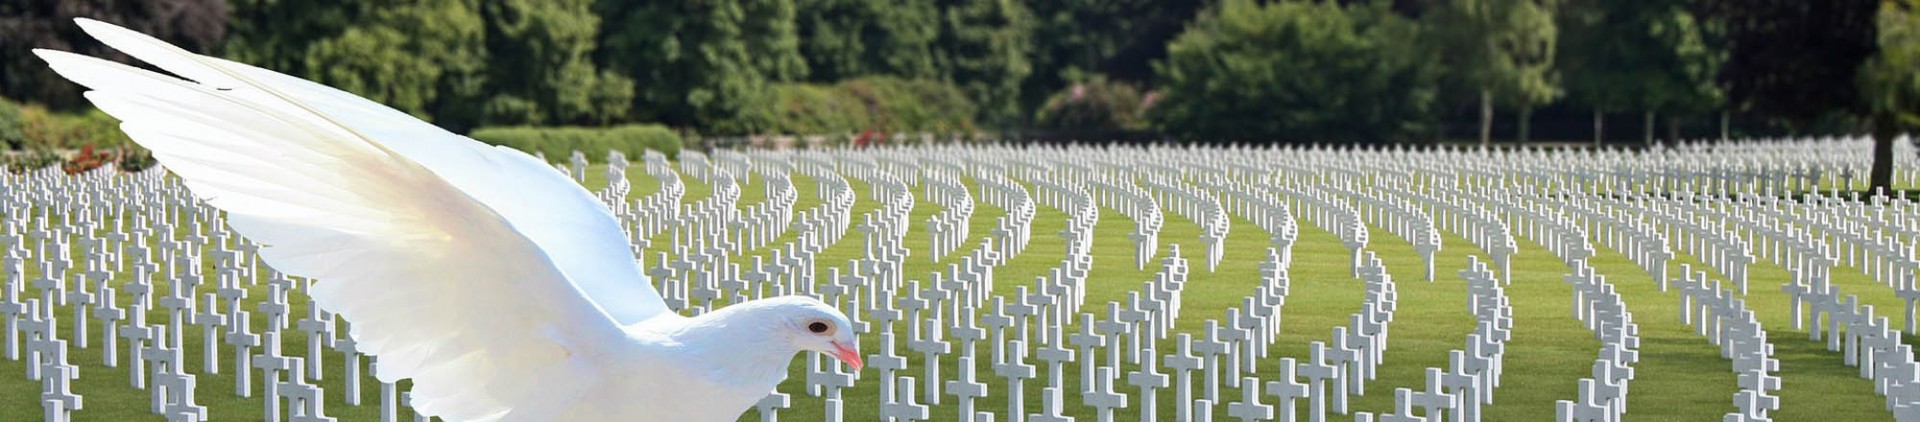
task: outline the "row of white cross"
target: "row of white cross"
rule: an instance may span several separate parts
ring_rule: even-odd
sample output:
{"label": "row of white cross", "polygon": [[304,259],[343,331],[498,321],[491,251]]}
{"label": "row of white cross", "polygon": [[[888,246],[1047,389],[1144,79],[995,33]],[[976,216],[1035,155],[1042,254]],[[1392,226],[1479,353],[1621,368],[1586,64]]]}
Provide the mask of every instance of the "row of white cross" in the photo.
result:
{"label": "row of white cross", "polygon": [[[606,185],[596,193],[628,230],[643,266],[674,309],[697,314],[740,300],[785,294],[812,294],[847,311],[873,346],[869,372],[857,374],[810,355],[801,392],[822,398],[828,421],[876,416],[891,420],[1112,420],[1120,409],[1179,421],[1225,419],[1322,421],[1332,412],[1366,420],[1477,420],[1497,389],[1512,317],[1502,285],[1515,282],[1510,268],[1517,235],[1540,245],[1569,265],[1573,315],[1603,341],[1591,377],[1580,380],[1580,396],[1560,403],[1560,420],[1621,420],[1637,354],[1637,329],[1623,299],[1584,262],[1600,246],[1622,252],[1666,287],[1677,285],[1687,321],[1724,350],[1742,383],[1730,420],[1763,420],[1777,407],[1778,367],[1765,333],[1744,303],[1749,266],[1773,263],[1794,275],[1780,290],[1793,296],[1796,330],[1806,321],[1887,397],[1888,410],[1904,420],[1920,420],[1920,369],[1888,319],[1829,282],[1834,270],[1853,266],[1907,300],[1904,328],[1912,331],[1920,218],[1904,196],[1861,201],[1825,193],[1787,202],[1774,193],[1794,186],[1768,181],[1816,173],[1803,187],[1853,184],[1860,159],[1843,154],[1794,155],[1812,145],[1851,145],[1859,140],[1814,140],[1786,144],[1693,145],[1647,151],[1282,148],[1106,148],[921,147],[872,150],[683,152],[675,162],[649,151],[638,165],[655,185],[652,194],[630,199],[627,157],[609,154]],[[70,388],[82,369],[69,360],[69,348],[103,347],[103,367],[128,366],[133,386],[150,392],[152,412],[176,420],[204,420],[217,410],[196,404],[190,353],[203,373],[236,371],[234,395],[253,397],[256,370],[268,420],[329,421],[319,379],[341,375],[350,407],[358,404],[363,359],[333,316],[300,300],[310,282],[287,278],[255,262],[252,246],[225,229],[223,220],[158,171],[121,176],[101,171],[73,176],[47,170],[4,178],[4,261],[8,278],[0,293],[8,359],[28,359],[28,377],[42,382],[47,420],[68,420],[84,403]],[[1480,254],[1461,272],[1477,327],[1445,368],[1428,368],[1426,388],[1395,390],[1395,409],[1375,415],[1349,406],[1383,365],[1396,303],[1394,281],[1368,248],[1368,227],[1383,228],[1414,244],[1433,283],[1442,231],[1464,237]],[[1306,357],[1273,358],[1268,352],[1280,332],[1297,217],[1335,235],[1348,250],[1366,300]],[[1181,322],[1189,271],[1179,244],[1162,245],[1163,210],[1196,224],[1206,270],[1222,265],[1258,265],[1262,283],[1218,318]],[[1131,220],[1135,267],[1161,263],[1151,280],[1088,280],[1102,207]],[[1059,262],[1035,280],[996,280],[996,268],[1026,254],[1041,206],[1065,213],[1064,245]],[[1260,263],[1221,262],[1235,218],[1265,233],[1272,248]],[[848,409],[845,391],[861,378],[878,376],[879,408]],[[908,232],[927,231],[926,255],[937,271],[908,275]],[[1678,251],[1725,275],[1731,289],[1681,265],[1679,279],[1667,274]],[[1090,284],[1133,286],[1122,301],[1086,304]],[[820,252],[845,241],[859,246],[859,257],[844,263],[816,262]],[[382,418],[396,419],[406,394],[381,385]],[[1004,213],[975,236],[975,197]],[[778,392],[759,404],[761,418],[772,421],[793,399]],[[584,183],[589,162],[577,153],[556,169]],[[712,194],[688,204],[684,175],[709,187]],[[816,205],[802,210],[799,176],[810,181]],[[747,184],[763,188],[762,201],[742,204]],[[343,359],[346,373],[326,374],[325,359]],[[1154,398],[1167,389],[1179,405],[1164,410]],[[288,337],[304,337],[307,350],[282,350]],[[913,220],[917,206],[940,207],[926,220]],[[1259,378],[1267,365],[1279,365],[1279,379]],[[988,409],[981,400],[1003,398],[1006,409]],[[1040,397],[1040,409],[1025,408],[1027,395]],[[876,207],[855,213],[860,196]],[[210,341],[189,340],[193,325]]]}

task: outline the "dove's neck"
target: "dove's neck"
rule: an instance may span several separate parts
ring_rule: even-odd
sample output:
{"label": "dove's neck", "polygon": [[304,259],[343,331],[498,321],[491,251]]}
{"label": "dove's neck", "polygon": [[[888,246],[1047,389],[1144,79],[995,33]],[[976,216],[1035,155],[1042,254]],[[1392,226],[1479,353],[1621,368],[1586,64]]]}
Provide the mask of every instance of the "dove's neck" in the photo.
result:
{"label": "dove's neck", "polygon": [[780,329],[784,325],[774,311],[746,302],[691,318],[674,336],[689,351],[697,354],[704,367],[696,369],[703,375],[716,382],[738,386],[755,401],[767,394],[785,378],[794,356],[799,352]]}

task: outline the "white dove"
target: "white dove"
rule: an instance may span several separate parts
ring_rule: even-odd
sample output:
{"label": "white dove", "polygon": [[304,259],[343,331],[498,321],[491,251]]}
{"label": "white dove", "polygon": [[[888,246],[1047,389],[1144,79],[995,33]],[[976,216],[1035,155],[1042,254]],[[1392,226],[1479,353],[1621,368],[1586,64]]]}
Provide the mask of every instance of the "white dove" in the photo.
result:
{"label": "white dove", "polygon": [[258,255],[279,271],[318,280],[310,293],[317,304],[351,322],[350,334],[366,354],[379,357],[376,376],[383,381],[413,380],[413,406],[418,412],[452,421],[731,421],[775,389],[797,352],[812,351],[832,355],[857,370],[862,366],[854,331],[843,313],[813,298],[783,297],[740,303],[689,319],[671,312],[634,261],[627,238],[611,214],[584,189],[524,152],[484,145],[360,97],[299,78],[217,58],[197,55],[131,30],[81,18],[77,24],[103,43],[179,77],[59,51],[34,50],[59,74],[92,90],[84,96],[122,122],[121,128],[210,205],[227,212],[233,230],[263,245]]}

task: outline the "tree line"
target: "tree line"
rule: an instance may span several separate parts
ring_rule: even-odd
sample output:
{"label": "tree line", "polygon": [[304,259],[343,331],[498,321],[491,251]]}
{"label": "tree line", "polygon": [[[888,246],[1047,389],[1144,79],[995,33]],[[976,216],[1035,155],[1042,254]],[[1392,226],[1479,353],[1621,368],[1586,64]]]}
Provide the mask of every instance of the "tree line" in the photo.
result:
{"label": "tree line", "polygon": [[1738,120],[1763,133],[1869,132],[1887,135],[1919,125],[1920,38],[1914,0],[1193,0],[344,0],[319,3],[271,0],[25,0],[0,3],[0,95],[58,109],[83,110],[76,87],[59,81],[27,53],[33,47],[101,53],[68,20],[87,16],[131,26],[185,47],[309,78],[361,94],[461,132],[484,126],[662,124],[701,134],[1017,131],[1038,136],[1102,138],[1133,135],[1222,141],[1397,142],[1466,137],[1488,142],[1497,130],[1526,142],[1536,111],[1561,116],[1591,114],[1593,140],[1624,132],[1677,138],[1683,122]]}

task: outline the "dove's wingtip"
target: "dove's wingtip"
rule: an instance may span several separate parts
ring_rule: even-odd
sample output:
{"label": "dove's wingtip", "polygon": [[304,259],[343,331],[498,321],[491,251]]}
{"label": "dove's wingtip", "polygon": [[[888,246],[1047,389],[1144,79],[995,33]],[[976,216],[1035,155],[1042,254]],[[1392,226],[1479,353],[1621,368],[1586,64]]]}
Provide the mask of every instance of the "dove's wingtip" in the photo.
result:
{"label": "dove's wingtip", "polygon": [[73,20],[87,34],[97,39],[110,34],[122,32],[134,32],[121,26],[85,17],[77,17]]}
{"label": "dove's wingtip", "polygon": [[74,54],[66,51],[41,48],[35,48],[30,50],[33,55],[50,64]]}

